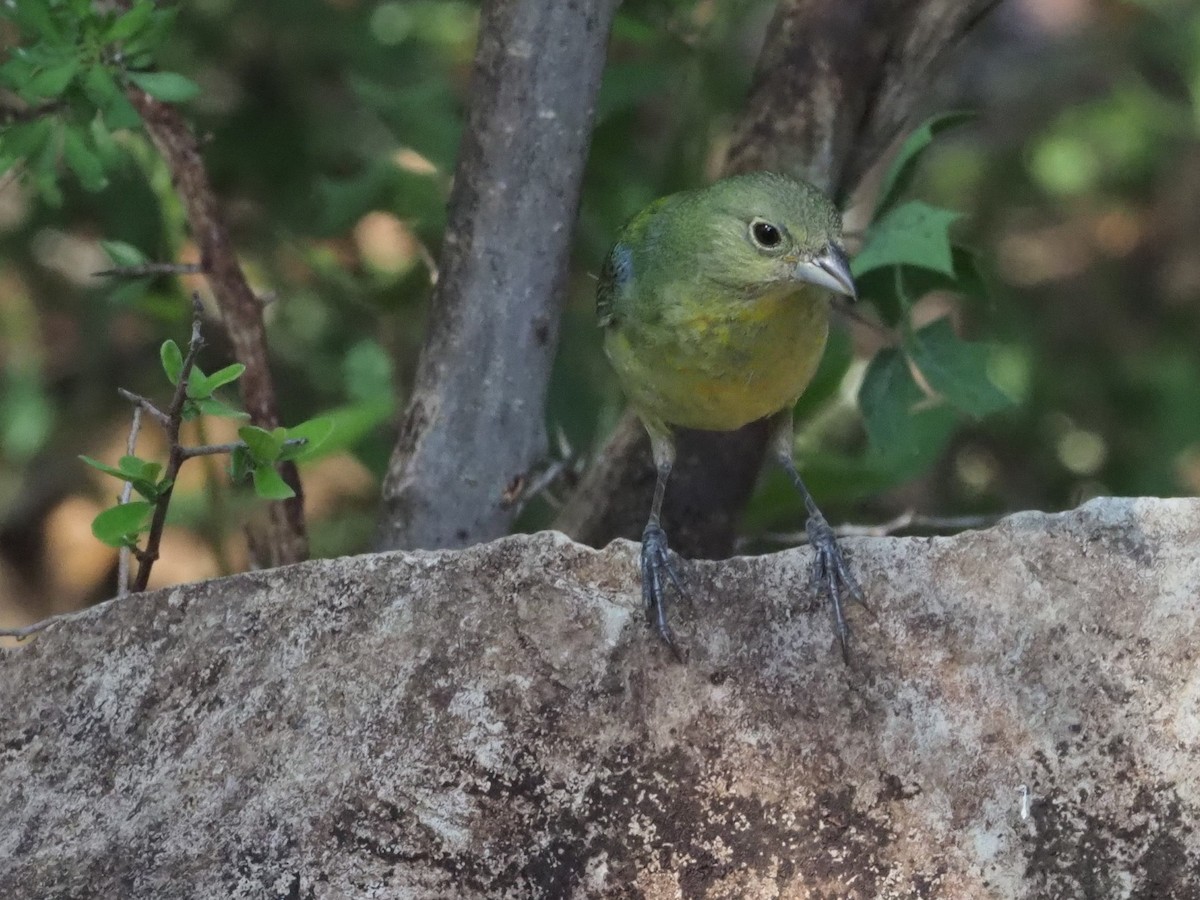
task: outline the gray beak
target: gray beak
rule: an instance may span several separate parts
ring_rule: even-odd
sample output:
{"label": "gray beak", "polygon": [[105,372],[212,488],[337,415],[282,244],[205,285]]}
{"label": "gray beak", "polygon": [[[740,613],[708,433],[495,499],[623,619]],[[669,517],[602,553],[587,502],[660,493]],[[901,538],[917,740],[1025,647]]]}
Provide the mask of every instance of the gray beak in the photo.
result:
{"label": "gray beak", "polygon": [[794,279],[825,288],[848,297],[853,301],[857,300],[857,294],[850,268],[850,263],[843,249],[838,244],[830,243],[820,254],[810,261],[798,263],[794,271]]}

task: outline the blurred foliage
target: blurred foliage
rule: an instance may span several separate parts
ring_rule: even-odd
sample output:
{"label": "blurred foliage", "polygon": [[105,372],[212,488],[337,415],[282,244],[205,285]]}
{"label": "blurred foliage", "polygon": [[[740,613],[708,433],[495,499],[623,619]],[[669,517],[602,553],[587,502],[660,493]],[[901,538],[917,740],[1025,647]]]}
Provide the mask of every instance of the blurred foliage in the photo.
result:
{"label": "blurred foliage", "polygon": [[[931,215],[950,230],[938,271],[903,265],[902,246],[880,270],[856,262],[864,291],[885,323],[912,322],[897,350],[861,326],[837,334],[800,412],[798,448],[810,486],[832,520],[874,520],[911,505],[931,514],[1068,506],[1099,492],[1174,494],[1200,491],[1200,356],[1196,351],[1200,277],[1200,14],[1191,3],[1029,1],[987,24],[930,110],[975,107],[982,115],[947,132],[867,203],[891,216],[918,216],[892,234],[919,233]],[[281,0],[197,0],[177,6],[169,31],[142,23],[146,48],[114,64],[147,90],[180,98],[203,140],[203,153],[252,281],[264,296],[284,422],[329,414],[342,467],[382,475],[418,351],[467,95],[478,4],[451,0],[285,2]],[[150,393],[160,375],[157,347],[185,326],[194,278],[123,281],[92,277],[124,252],[163,262],[195,259],[165,167],[112,97],[92,83],[108,32],[122,21],[107,4],[63,2],[94,21],[91,32],[63,37],[58,56],[22,62],[11,52],[36,25],[0,17],[0,59],[6,60],[0,114],[8,127],[33,105],[56,104],[33,168],[9,173],[0,185],[0,539],[22,549],[62,497],[98,492],[75,454],[118,459],[129,413],[114,387]],[[592,276],[622,222],[656,196],[716,177],[772,4],[676,0],[631,0],[620,8],[601,96],[548,415],[578,453],[594,453],[623,407],[594,328]],[[327,554],[362,550],[374,518],[374,491],[323,469],[301,472],[339,497],[313,517],[314,551]],[[195,531],[223,561],[226,538],[244,509],[204,483],[177,487],[173,524]],[[797,527],[800,512],[786,484],[769,474],[745,520],[748,534]],[[860,390],[867,411],[879,386],[906,403],[876,404],[867,426],[855,407]],[[206,362],[217,369],[233,361],[213,326]],[[1005,395],[1018,402],[977,423],[954,412],[998,410]],[[521,526],[542,527],[553,510],[538,502]],[[24,156],[5,128],[0,162]],[[970,397],[946,389],[964,377],[977,387]],[[956,335],[1001,339],[995,347],[952,340]]]}

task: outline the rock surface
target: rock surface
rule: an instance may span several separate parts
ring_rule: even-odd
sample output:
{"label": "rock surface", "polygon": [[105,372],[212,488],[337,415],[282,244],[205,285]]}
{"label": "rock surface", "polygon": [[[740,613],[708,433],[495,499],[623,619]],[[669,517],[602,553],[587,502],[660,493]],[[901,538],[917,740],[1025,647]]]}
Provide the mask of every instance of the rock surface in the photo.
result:
{"label": "rock surface", "polygon": [[1104,500],[1063,515],[1018,514],[992,529],[949,538],[846,541],[875,615],[854,607],[854,657],[847,668],[834,648],[827,609],[812,598],[807,549],[684,567],[693,599],[675,608],[679,636],[692,650],[687,666],[676,665],[643,627],[630,543],[593,551],[553,534],[512,538],[457,553],[397,553],[315,562],[172,589],[106,604],[0,655],[1,895],[25,898],[495,897],[1200,898],[1200,501]]}

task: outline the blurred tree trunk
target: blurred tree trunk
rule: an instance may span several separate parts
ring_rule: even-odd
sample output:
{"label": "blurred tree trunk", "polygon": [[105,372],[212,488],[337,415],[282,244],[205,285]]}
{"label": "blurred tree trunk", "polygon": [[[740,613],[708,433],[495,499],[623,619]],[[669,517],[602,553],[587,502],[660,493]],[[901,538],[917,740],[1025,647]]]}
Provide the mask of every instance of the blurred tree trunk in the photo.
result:
{"label": "blurred tree trunk", "polygon": [[[736,127],[724,174],[766,169],[789,172],[808,179],[842,202],[908,123],[917,99],[933,78],[946,54],[999,0],[782,0],[770,25],[746,107]],[[733,433],[679,432],[678,457],[666,497],[664,517],[675,550],[687,556],[718,557],[731,553],[737,520],[750,497],[765,454],[766,429],[760,421]],[[578,540],[598,547],[617,537],[637,538],[644,527],[654,480],[648,440],[634,414],[628,413],[557,521],[557,527]]]}
{"label": "blurred tree trunk", "polygon": [[385,480],[378,544],[381,548],[460,547],[507,534],[517,510],[516,501],[531,469],[545,458],[544,402],[557,339],[561,296],[598,91],[616,0],[488,0],[483,7],[470,94],[471,104],[456,171],[438,283],[412,395]]}

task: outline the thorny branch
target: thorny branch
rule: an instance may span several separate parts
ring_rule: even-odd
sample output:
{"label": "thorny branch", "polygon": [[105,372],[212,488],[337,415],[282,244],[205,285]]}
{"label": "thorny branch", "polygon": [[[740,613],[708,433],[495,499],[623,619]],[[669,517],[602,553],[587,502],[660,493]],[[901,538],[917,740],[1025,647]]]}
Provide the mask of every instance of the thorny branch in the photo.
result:
{"label": "thorny branch", "polygon": [[[268,430],[279,425],[275,387],[269,371],[265,325],[262,313],[262,303],[251,288],[240,265],[200,153],[196,137],[184,117],[172,106],[131,85],[126,94],[141,116],[148,135],[171,172],[173,185],[184,207],[189,225],[200,251],[200,267],[217,303],[237,360],[247,367],[240,382],[241,398],[253,424]],[[294,462],[288,461],[280,464],[279,473],[296,494],[291,500],[270,502],[266,531],[249,536],[257,563],[266,567],[304,560],[308,553],[301,487]]]}
{"label": "thorny branch", "polygon": [[145,547],[138,555],[139,565],[133,591],[138,592],[145,590],[153,564],[159,558],[159,549],[167,512],[176,477],[184,459],[179,440],[179,434],[183,419],[182,415],[187,396],[188,379],[203,341],[201,328],[203,310],[198,296],[194,294],[192,330],[187,350],[171,402],[166,411],[167,422],[164,426],[168,445],[168,461],[163,474],[163,479],[167,487],[157,496]]}
{"label": "thorny branch", "polygon": [[[123,597],[129,593],[129,582],[131,547],[123,546],[120,550],[118,560],[118,580],[117,597]],[[135,455],[137,438],[140,430],[143,407],[138,403],[134,408],[130,432],[127,444],[127,455]],[[119,503],[123,505],[129,502],[132,494],[133,487],[132,482],[126,481],[120,494]]]}

